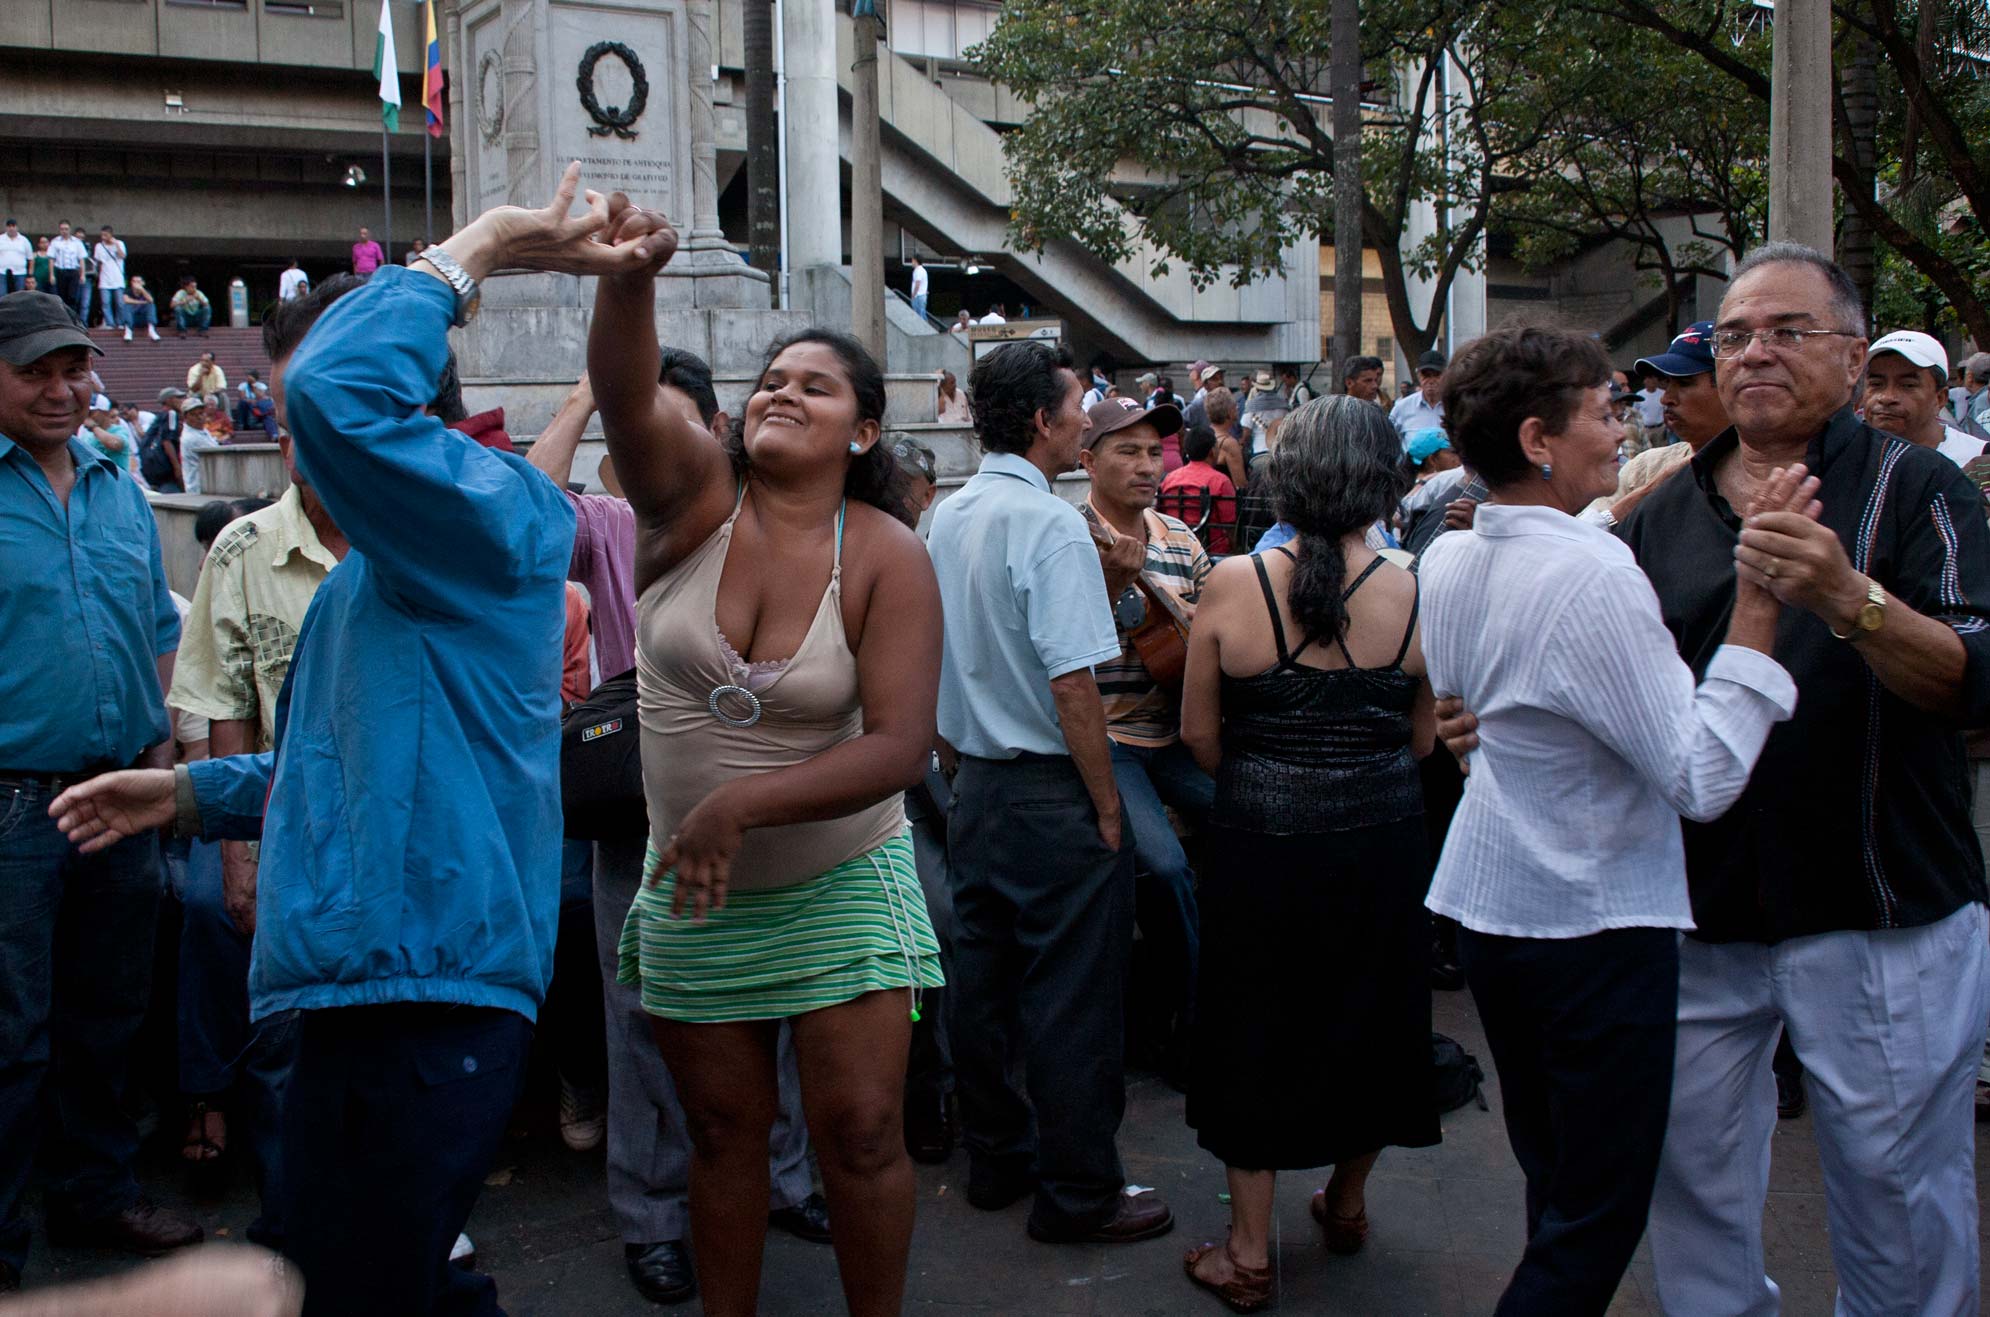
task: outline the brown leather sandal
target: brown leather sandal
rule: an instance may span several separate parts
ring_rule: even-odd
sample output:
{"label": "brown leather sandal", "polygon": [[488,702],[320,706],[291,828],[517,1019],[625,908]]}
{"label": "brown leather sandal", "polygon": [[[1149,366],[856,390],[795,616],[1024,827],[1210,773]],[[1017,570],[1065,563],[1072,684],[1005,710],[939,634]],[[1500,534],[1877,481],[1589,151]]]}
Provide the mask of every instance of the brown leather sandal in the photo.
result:
{"label": "brown leather sandal", "polygon": [[[1207,1242],[1187,1253],[1184,1259],[1185,1271],[1192,1283],[1213,1293],[1235,1313],[1250,1313],[1260,1311],[1272,1304],[1272,1278],[1269,1264],[1256,1268],[1248,1268],[1238,1261],[1226,1243]],[[1207,1280],[1196,1272],[1198,1263],[1221,1249],[1234,1268],[1234,1275],[1226,1281],[1218,1282]]]}
{"label": "brown leather sandal", "polygon": [[1326,1191],[1323,1187],[1312,1196],[1310,1207],[1311,1216],[1322,1226],[1325,1246],[1331,1253],[1342,1256],[1354,1255],[1361,1250],[1369,1232],[1369,1225],[1365,1210],[1351,1217],[1329,1214],[1326,1203]]}

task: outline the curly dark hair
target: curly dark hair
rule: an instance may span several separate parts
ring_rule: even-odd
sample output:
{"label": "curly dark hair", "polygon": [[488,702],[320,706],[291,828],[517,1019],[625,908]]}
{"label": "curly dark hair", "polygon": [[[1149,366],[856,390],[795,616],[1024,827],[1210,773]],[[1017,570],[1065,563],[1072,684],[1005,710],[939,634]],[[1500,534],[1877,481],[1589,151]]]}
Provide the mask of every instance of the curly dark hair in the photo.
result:
{"label": "curly dark hair", "polygon": [[[875,421],[880,425],[878,441],[851,461],[845,483],[845,498],[867,503],[900,520],[907,500],[907,479],[885,440],[883,425],[887,400],[885,378],[881,368],[861,343],[849,334],[822,327],[811,327],[770,344],[754,389],[758,390],[774,361],[788,348],[809,343],[824,345],[837,356],[856,397],[858,421]],[[724,442],[736,477],[744,481],[751,463],[744,445],[743,425],[733,425]]]}
{"label": "curly dark hair", "polygon": [[1065,350],[1034,342],[1016,342],[995,350],[974,366],[967,384],[976,437],[984,451],[1025,454],[1036,440],[1035,423],[1037,413],[1058,408],[1075,378],[1072,356]]}
{"label": "curly dark hair", "polygon": [[1519,430],[1526,418],[1538,418],[1550,435],[1564,432],[1585,390],[1609,383],[1613,371],[1605,351],[1593,337],[1545,327],[1522,326],[1496,330],[1468,343],[1445,370],[1441,387],[1446,431],[1463,462],[1494,488],[1529,474],[1534,467],[1520,447]]}
{"label": "curly dark hair", "polygon": [[1288,594],[1289,607],[1308,639],[1335,640],[1344,638],[1348,617],[1344,594],[1347,571],[1340,541],[1390,513],[1410,484],[1402,463],[1400,438],[1384,413],[1373,404],[1342,394],[1313,399],[1289,414],[1270,462],[1275,511],[1296,530],[1300,550]]}

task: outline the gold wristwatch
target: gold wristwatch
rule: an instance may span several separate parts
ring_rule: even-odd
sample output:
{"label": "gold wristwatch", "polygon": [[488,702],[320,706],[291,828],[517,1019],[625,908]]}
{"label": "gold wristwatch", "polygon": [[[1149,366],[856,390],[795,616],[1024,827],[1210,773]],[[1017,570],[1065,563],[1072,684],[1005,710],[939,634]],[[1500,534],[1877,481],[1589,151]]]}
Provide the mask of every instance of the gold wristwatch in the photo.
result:
{"label": "gold wristwatch", "polygon": [[1866,577],[1866,601],[1857,612],[1850,631],[1842,634],[1831,627],[1831,633],[1835,638],[1848,641],[1879,631],[1885,623],[1886,599],[1884,590],[1875,580]]}

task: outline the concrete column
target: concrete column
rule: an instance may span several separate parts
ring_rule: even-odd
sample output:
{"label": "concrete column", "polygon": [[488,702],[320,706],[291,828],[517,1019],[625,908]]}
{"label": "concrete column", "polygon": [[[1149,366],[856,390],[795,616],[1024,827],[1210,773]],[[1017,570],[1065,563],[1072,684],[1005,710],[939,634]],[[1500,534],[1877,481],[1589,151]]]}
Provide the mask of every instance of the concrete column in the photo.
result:
{"label": "concrete column", "polygon": [[1833,250],[1832,135],[1831,99],[1833,82],[1830,0],[1776,0],[1773,33],[1768,238],[1801,242],[1829,255]]}
{"label": "concrete column", "polygon": [[879,84],[879,22],[874,12],[853,20],[851,221],[852,331],[882,366],[886,362],[886,341]]}
{"label": "concrete column", "polygon": [[542,29],[547,14],[542,0],[502,0],[500,10],[504,116],[503,135],[509,181],[507,202],[534,208],[546,205],[553,187],[541,160],[538,74]]}
{"label": "concrete column", "polygon": [[689,130],[691,149],[693,211],[686,243],[688,252],[727,246],[718,214],[718,191],[716,181],[716,152],[712,81],[713,55],[712,26],[712,0],[686,0],[686,43],[689,83]]}
{"label": "concrete column", "polygon": [[446,110],[446,139],[451,145],[449,164],[451,209],[447,231],[452,233],[466,226],[470,218],[469,207],[468,158],[478,130],[474,123],[465,126],[463,117],[466,105],[464,68],[469,64],[464,52],[459,4],[452,0],[443,10],[443,57],[448,70]]}
{"label": "concrete column", "polygon": [[840,265],[842,256],[838,89],[835,66],[837,39],[834,0],[783,0],[783,37],[786,80],[786,121],[780,126],[787,138],[788,190],[788,249],[791,275],[819,265]]}

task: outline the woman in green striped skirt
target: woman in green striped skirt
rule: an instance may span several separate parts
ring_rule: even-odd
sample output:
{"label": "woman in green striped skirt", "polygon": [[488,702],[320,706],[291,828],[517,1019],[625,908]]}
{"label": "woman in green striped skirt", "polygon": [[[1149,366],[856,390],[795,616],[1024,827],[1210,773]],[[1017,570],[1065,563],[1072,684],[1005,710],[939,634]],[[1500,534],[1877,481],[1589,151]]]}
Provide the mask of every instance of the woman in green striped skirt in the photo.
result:
{"label": "woman in green striped skirt", "polygon": [[[811,330],[773,348],[734,442],[713,434],[657,387],[663,361],[655,336],[652,278],[601,279],[590,339],[590,374],[615,468],[637,515],[638,683],[644,777],[652,833],[644,886],[622,931],[619,978],[639,987],[686,1112],[691,1138],[690,1214],[705,1312],[716,1317],[747,1317],[756,1311],[768,1194],[767,1144],[777,1107],[776,1037],[781,1020],[790,1022],[849,1312],[880,1317],[901,1311],[915,1191],[902,1133],[902,1094],[910,1032],[926,988],[940,986],[938,953],[913,863],[901,792],[921,778],[932,744],[941,637],[938,591],[922,544],[900,519],[902,481],[880,436],[886,390],[877,364],[847,335]],[[623,238],[663,223],[633,210],[610,221]]]}

